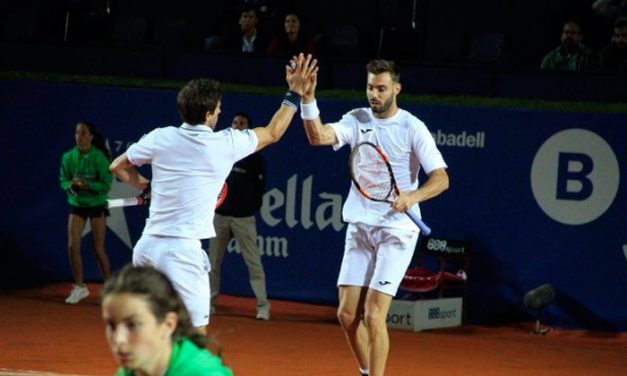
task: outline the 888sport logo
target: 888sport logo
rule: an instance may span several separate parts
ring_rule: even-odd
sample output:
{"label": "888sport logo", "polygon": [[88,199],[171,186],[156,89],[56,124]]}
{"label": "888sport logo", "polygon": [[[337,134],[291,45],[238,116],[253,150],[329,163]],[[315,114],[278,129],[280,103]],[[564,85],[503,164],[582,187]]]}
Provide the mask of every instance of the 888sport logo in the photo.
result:
{"label": "888sport logo", "polygon": [[442,239],[433,239],[433,238],[428,240],[427,245],[427,249],[431,251],[445,251],[447,248],[447,241]]}

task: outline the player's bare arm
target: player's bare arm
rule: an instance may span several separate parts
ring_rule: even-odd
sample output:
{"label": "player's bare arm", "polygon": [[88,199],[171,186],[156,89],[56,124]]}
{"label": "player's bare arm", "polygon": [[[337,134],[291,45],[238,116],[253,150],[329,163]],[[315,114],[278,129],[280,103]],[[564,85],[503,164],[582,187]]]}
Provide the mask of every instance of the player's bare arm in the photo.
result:
{"label": "player's bare arm", "polygon": [[437,196],[449,188],[449,179],[448,174],[445,168],[439,168],[432,171],[428,174],[428,179],[416,190],[408,192],[401,192],[399,196],[393,205],[394,209],[403,212],[407,210],[416,204],[427,200]]}
{"label": "player's bare arm", "polygon": [[131,163],[128,159],[126,153],[123,153],[114,160],[110,165],[109,169],[117,178],[123,182],[128,184],[140,190],[145,190],[148,186],[149,180],[140,174],[136,166]]}
{"label": "player's bare arm", "polygon": [[[284,102],[266,127],[260,127],[252,129],[257,134],[258,142],[257,151],[273,143],[276,143],[284,134],[292,120],[297,110],[297,106],[290,106]],[[311,75],[315,75],[318,69],[316,60],[310,54],[306,56],[302,53],[292,59],[291,64],[285,67],[285,75],[290,91],[296,93],[300,96],[304,94],[307,84],[310,80]]]}
{"label": "player's bare arm", "polygon": [[318,146],[335,145],[338,141],[336,134],[334,130],[330,125],[322,123],[319,117],[317,119],[311,120],[303,120],[305,130],[308,140],[311,145]]}
{"label": "player's bare arm", "polygon": [[305,88],[305,92],[303,93],[301,105],[301,113],[305,130],[309,143],[315,146],[332,145],[338,142],[335,132],[331,126],[322,123],[315,99],[315,91],[317,84],[317,73],[311,76]]}

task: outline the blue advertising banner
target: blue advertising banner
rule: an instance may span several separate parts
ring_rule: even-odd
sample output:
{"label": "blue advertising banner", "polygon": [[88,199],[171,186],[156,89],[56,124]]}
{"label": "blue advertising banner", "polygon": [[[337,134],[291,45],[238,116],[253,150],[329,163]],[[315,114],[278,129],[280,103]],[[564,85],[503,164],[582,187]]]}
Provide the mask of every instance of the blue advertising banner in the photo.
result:
{"label": "blue advertising banner", "polygon": [[[535,110],[403,104],[401,94],[399,103],[426,123],[449,165],[450,189],[442,195],[421,205],[424,220],[432,227],[434,236],[472,241],[468,274],[467,323],[489,324],[534,317],[522,304],[524,293],[548,282],[555,286],[557,299],[543,314],[543,321],[554,325],[602,330],[627,330],[627,238],[626,231],[627,193],[624,178],[627,172],[627,114],[564,112]],[[115,157],[154,127],[181,124],[175,107],[176,90],[151,90],[26,81],[0,80],[2,183],[0,242],[4,274],[43,282],[72,280],[67,254],[67,203],[58,181],[61,154],[74,146],[74,124],[79,120],[90,120],[104,132]],[[335,305],[337,301],[335,284],[343,251],[345,226],[340,213],[350,185],[347,147],[335,152],[329,147],[309,146],[298,115],[282,140],[262,151],[267,163],[267,184],[263,206],[258,215],[259,234],[258,241],[266,270],[269,297]],[[132,248],[141,233],[148,210],[144,207],[113,208],[108,223],[107,247],[114,269],[130,261]],[[218,130],[229,125],[235,112],[249,112],[255,125],[266,125],[282,99],[273,95],[225,94]],[[224,294],[251,295],[247,272],[236,242],[231,242],[222,272]],[[367,105],[366,101],[318,99],[324,122],[336,121],[349,109]],[[83,243],[86,279],[100,280],[87,228]],[[114,198],[131,196],[137,192],[115,181],[109,197]]]}

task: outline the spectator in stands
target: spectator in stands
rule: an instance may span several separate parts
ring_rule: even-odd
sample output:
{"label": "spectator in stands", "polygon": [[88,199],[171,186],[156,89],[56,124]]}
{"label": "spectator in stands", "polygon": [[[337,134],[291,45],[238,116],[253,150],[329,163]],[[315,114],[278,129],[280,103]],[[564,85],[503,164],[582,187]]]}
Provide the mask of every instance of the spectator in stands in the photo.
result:
{"label": "spectator in stands", "polygon": [[617,20],[619,18],[627,17],[627,0],[596,0],[592,5],[593,10],[599,14],[613,21]]}
{"label": "spectator in stands", "polygon": [[120,367],[115,375],[141,375],[152,376],[173,375],[200,375],[233,376],[232,370],[224,366],[221,358],[211,353],[207,348],[207,338],[194,329],[188,311],[171,282],[163,273],[152,267],[135,267],[129,264],[106,280],[102,294],[102,317],[105,327],[105,335],[110,348]]}
{"label": "spectator in stands", "polygon": [[285,14],[284,21],[284,32],[282,32],[271,40],[268,49],[268,54],[273,55],[281,55],[294,56],[301,52],[313,54],[315,48],[314,43],[314,39],[308,36],[300,16],[296,12],[290,11]]}
{"label": "spectator in stands", "polygon": [[540,66],[541,70],[562,71],[580,71],[589,69],[593,60],[593,52],[582,44],[583,36],[579,25],[576,21],[570,20],[563,25],[561,36],[561,42],[560,46],[548,53],[543,59]]}
{"label": "spectator in stands", "polygon": [[253,5],[244,5],[241,11],[238,24],[238,27],[227,31],[222,39],[222,50],[231,52],[250,53],[263,53],[267,51],[269,39],[262,29],[258,29],[258,13],[257,8]]}
{"label": "spectator in stands", "polygon": [[82,234],[88,218],[91,226],[92,245],[102,276],[106,279],[110,273],[110,264],[105,247],[106,223],[109,212],[106,206],[113,179],[108,167],[111,159],[110,152],[106,146],[104,137],[92,123],[85,121],[79,121],[75,128],[75,147],[63,154],[60,171],[60,186],[66,192],[69,205],[68,230],[68,251],[74,279],[73,289],[65,301],[69,304],[75,304],[89,295],[89,291],[84,282],[84,278],[81,251]]}
{"label": "spectator in stands", "polygon": [[[270,304],[267,298],[265,274],[261,258],[260,250],[257,244],[256,213],[261,208],[265,186],[265,162],[260,153],[256,152],[235,163],[226,181],[228,185],[228,194],[222,205],[215,210],[214,225],[216,236],[212,240],[209,255],[211,266],[210,276],[211,292],[211,312],[215,312],[215,307],[220,290],[221,267],[227,246],[231,238],[235,238],[241,250],[241,254],[247,267],[251,286],[257,300],[257,314],[255,318],[268,321],[270,317]],[[240,130],[252,129],[252,122],[251,117],[244,113],[237,113],[233,119],[231,127]]]}
{"label": "spectator in stands", "polygon": [[614,25],[614,32],[610,44],[602,49],[599,54],[599,68],[604,71],[619,72],[627,73],[627,18],[619,18]]}

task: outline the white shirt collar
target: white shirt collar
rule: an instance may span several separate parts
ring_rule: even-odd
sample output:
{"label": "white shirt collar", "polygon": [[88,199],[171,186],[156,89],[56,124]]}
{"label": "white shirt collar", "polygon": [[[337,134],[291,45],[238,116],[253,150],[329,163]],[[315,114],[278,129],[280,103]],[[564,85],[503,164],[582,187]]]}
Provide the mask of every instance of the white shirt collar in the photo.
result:
{"label": "white shirt collar", "polygon": [[250,40],[243,36],[242,39],[242,52],[255,52],[254,49],[254,42],[256,39],[256,34],[257,36],[256,32],[251,38]]}
{"label": "white shirt collar", "polygon": [[183,123],[180,127],[184,129],[196,131],[204,131],[208,132],[213,133],[213,129],[206,125],[205,124],[191,125],[187,123]]}

